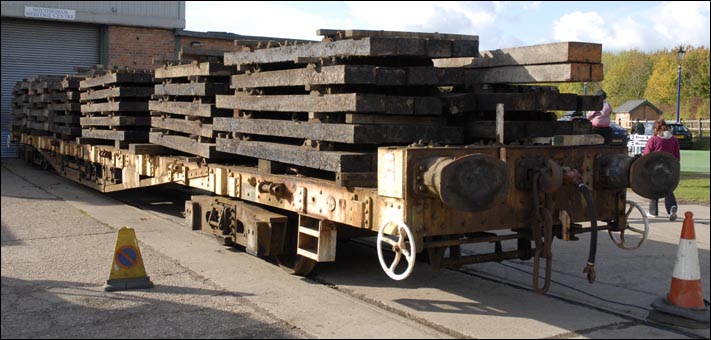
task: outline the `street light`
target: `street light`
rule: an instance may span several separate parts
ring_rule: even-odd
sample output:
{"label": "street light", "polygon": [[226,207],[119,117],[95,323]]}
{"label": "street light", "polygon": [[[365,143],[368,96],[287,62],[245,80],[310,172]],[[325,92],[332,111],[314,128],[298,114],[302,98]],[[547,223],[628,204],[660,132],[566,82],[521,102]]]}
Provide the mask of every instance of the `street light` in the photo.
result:
{"label": "street light", "polygon": [[678,76],[677,97],[676,120],[677,123],[680,123],[680,85],[681,83],[682,61],[686,52],[683,48],[684,47],[680,46],[677,52],[678,68]]}

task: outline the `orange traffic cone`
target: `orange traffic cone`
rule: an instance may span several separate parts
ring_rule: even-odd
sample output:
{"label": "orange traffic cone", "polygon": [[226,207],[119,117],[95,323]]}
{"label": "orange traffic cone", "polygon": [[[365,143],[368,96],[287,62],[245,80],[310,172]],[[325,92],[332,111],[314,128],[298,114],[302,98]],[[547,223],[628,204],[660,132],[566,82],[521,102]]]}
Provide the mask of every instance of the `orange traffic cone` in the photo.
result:
{"label": "orange traffic cone", "polygon": [[658,298],[652,305],[653,309],[648,316],[648,320],[691,328],[709,328],[709,307],[703,298],[700,270],[693,218],[693,213],[686,211],[685,217],[673,272],[670,290],[666,298]]}

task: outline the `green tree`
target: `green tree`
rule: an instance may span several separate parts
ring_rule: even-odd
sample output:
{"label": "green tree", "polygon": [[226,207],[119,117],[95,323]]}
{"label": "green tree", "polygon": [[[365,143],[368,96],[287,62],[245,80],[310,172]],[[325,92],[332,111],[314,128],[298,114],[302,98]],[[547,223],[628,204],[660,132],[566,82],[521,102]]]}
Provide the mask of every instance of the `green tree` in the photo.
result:
{"label": "green tree", "polygon": [[618,106],[630,100],[640,99],[644,98],[647,82],[651,74],[652,68],[652,63],[648,55],[638,50],[632,50],[622,52],[611,59],[611,64],[605,64],[605,79],[602,86],[606,89],[610,102],[613,106]]}
{"label": "green tree", "polygon": [[711,81],[710,76],[710,63],[709,48],[689,48],[685,57],[682,63],[682,99],[695,99],[693,98],[709,99],[710,93],[710,85]]}
{"label": "green tree", "polygon": [[675,54],[667,50],[653,54],[653,61],[652,72],[648,80],[644,96],[653,103],[657,105],[662,104],[670,104],[676,102],[677,66],[678,65]]}

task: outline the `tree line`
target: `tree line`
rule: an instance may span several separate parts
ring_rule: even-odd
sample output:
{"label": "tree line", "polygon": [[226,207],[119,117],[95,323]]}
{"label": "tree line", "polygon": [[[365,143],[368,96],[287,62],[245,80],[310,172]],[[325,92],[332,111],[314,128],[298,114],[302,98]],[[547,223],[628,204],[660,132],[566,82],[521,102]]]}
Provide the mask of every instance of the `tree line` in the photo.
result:
{"label": "tree line", "polygon": [[[591,95],[601,88],[607,93],[607,99],[614,109],[630,100],[646,99],[662,111],[665,119],[676,116],[678,62],[677,57],[678,47],[669,50],[665,49],[648,53],[634,49],[615,53],[603,52],[602,61],[604,68],[604,81],[587,84],[587,94]],[[681,63],[682,67],[681,86],[680,115],[682,119],[710,119],[710,53],[708,47],[685,46],[686,53]],[[560,93],[584,94],[584,83],[568,83],[559,85]]]}

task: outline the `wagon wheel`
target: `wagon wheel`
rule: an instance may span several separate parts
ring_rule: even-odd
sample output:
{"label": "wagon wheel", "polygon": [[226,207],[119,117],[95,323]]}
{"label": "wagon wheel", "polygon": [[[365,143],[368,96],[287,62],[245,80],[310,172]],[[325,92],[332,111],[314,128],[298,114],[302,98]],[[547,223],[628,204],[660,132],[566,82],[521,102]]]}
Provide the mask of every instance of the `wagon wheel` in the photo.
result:
{"label": "wagon wheel", "polygon": [[[648,236],[649,230],[649,223],[646,215],[644,211],[637,203],[627,200],[628,209],[626,211],[626,225],[619,233],[619,240],[616,239],[612,230],[608,230],[608,233],[611,239],[620,249],[631,250],[639,248],[644,242]],[[628,230],[641,236],[639,241],[632,245],[625,244],[625,232]],[[631,226],[629,220],[630,216],[635,208],[641,216],[643,225],[639,226]]]}
{"label": "wagon wheel", "polygon": [[[378,231],[377,242],[376,247],[379,261],[382,268],[388,276],[394,280],[402,280],[406,278],[412,273],[415,264],[416,250],[413,234],[404,222],[397,220],[397,240],[388,235],[383,234],[385,227],[394,221],[385,222]],[[390,245],[392,250],[395,254],[395,258],[388,267],[383,256],[382,243]],[[403,256],[407,262],[407,267],[405,271],[399,274],[394,273],[396,268]]]}

